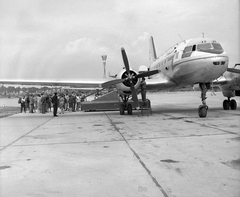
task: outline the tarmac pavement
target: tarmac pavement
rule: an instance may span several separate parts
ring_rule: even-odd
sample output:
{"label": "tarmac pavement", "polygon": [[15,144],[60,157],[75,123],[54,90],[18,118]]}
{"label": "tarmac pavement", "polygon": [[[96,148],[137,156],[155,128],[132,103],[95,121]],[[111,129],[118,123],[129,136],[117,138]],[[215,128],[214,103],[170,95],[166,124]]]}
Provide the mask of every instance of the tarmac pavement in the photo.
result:
{"label": "tarmac pavement", "polygon": [[[205,196],[212,197],[240,197],[240,109],[224,111],[222,107],[223,97],[220,92],[215,96],[208,95],[207,103],[209,107],[207,118],[198,118],[197,109],[200,104],[200,92],[176,92],[174,93],[149,93],[148,97],[152,103],[153,114],[149,116],[145,113],[139,117],[137,111],[133,111],[133,115],[119,115],[118,111],[96,112],[78,112],[61,114],[57,117],[53,117],[52,113],[42,114],[21,113],[8,117],[0,119],[0,197],[29,196],[68,196],[97,197],[101,196],[118,197],[126,196],[135,197],[201,197]],[[239,106],[240,100],[236,99]]]}

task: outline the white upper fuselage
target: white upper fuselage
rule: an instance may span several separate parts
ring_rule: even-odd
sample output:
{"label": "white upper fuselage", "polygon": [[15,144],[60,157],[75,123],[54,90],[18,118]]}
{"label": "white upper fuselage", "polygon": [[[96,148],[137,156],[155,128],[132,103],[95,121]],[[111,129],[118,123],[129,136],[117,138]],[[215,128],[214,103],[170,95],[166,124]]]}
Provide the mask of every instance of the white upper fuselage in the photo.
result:
{"label": "white upper fuselage", "polygon": [[165,79],[171,81],[177,85],[189,85],[199,83],[208,83],[222,75],[227,69],[228,65],[229,59],[227,55],[221,46],[218,42],[212,39],[208,38],[196,38],[181,42],[172,47],[153,62],[149,69],[154,70],[158,69],[160,72],[157,74],[150,77],[149,82],[153,80],[154,82],[158,79]]}

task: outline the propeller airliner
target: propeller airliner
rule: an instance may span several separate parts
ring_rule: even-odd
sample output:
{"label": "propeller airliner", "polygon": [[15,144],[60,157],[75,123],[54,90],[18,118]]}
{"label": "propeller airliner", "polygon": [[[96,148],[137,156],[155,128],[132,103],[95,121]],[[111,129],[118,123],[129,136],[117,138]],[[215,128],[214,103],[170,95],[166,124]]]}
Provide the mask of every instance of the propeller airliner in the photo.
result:
{"label": "propeller airliner", "polygon": [[135,106],[139,107],[139,103],[137,95],[142,79],[146,77],[147,90],[170,90],[182,88],[199,84],[201,92],[201,103],[198,109],[198,113],[199,117],[204,118],[207,116],[208,107],[206,103],[206,93],[211,87],[217,85],[221,87],[224,96],[228,98],[228,100],[224,100],[223,107],[226,110],[231,109],[235,110],[237,108],[237,104],[235,100],[230,98],[236,96],[240,96],[240,71],[237,67],[237,65],[233,68],[228,68],[229,58],[219,42],[210,38],[196,38],[183,41],[176,44],[158,57],[156,53],[154,42],[152,37],[150,37],[150,43],[149,56],[151,64],[149,67],[145,66],[140,66],[138,72],[130,68],[126,52],[124,48],[121,49],[121,52],[125,68],[120,71],[115,79],[111,80],[101,79],[103,80],[77,81],[60,81],[20,80],[6,80],[0,79],[1,84],[37,85],[58,86],[65,86],[81,88],[106,88],[115,86],[122,101],[119,106],[120,114],[124,114],[124,110],[128,110],[128,114],[132,114],[132,106],[128,99],[133,99]]}

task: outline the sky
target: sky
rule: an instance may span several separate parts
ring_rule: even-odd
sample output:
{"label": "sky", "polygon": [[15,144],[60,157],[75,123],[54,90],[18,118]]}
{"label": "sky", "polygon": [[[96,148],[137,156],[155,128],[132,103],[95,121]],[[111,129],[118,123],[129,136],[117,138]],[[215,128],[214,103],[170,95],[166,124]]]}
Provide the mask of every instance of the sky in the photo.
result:
{"label": "sky", "polygon": [[230,59],[229,67],[233,67],[235,63],[240,63],[240,49],[239,32],[240,16],[239,12],[240,6],[240,0],[132,0],[56,0],[0,0],[0,79],[7,79],[75,79],[80,80],[86,78],[90,79],[103,78],[103,68],[102,55],[107,55],[106,68],[108,74],[115,75],[124,67],[121,55],[121,47],[125,48],[131,68],[137,70],[142,65],[149,66],[149,37],[153,36],[157,53],[159,55],[183,39],[189,39],[203,36],[212,38],[220,42]]}

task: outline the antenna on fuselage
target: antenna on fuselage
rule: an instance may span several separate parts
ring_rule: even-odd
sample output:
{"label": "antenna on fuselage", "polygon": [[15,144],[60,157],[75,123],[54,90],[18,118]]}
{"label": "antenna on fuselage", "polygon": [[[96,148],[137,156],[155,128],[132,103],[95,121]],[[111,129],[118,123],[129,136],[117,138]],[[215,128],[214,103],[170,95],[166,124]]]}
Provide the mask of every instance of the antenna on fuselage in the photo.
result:
{"label": "antenna on fuselage", "polygon": [[203,31],[202,36],[204,39],[204,33]]}
{"label": "antenna on fuselage", "polygon": [[185,39],[184,41],[180,34],[178,34],[178,35],[183,42],[185,43]]}

